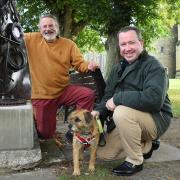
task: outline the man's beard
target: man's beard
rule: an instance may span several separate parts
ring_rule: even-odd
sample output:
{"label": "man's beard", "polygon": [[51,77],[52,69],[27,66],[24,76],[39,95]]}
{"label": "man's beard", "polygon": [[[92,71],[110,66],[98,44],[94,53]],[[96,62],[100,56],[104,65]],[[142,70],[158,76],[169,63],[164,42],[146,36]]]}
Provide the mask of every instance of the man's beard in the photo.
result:
{"label": "man's beard", "polygon": [[57,34],[55,33],[51,34],[43,34],[43,38],[44,37],[46,41],[51,42],[52,42],[56,40]]}

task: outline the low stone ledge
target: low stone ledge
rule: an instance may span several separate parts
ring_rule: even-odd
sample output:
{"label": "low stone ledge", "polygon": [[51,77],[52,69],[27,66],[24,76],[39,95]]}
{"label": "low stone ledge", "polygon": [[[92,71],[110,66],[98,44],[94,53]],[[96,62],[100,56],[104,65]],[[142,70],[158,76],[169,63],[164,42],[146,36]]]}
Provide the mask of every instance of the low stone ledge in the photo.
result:
{"label": "low stone ledge", "polygon": [[1,150],[0,153],[0,167],[1,169],[4,168],[15,170],[27,169],[32,168],[36,166],[41,162],[42,158],[42,156],[40,146],[38,141],[37,139],[34,145],[34,148],[30,149],[18,150],[7,150],[5,151]]}

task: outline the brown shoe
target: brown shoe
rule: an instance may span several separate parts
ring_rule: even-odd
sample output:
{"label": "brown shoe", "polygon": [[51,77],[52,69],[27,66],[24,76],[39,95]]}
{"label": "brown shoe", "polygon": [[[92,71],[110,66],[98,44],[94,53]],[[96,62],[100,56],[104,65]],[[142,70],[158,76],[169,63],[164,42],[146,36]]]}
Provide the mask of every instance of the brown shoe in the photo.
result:
{"label": "brown shoe", "polygon": [[61,150],[64,146],[61,141],[62,138],[61,137],[60,133],[56,132],[54,136],[53,137],[54,140],[56,145],[57,145]]}

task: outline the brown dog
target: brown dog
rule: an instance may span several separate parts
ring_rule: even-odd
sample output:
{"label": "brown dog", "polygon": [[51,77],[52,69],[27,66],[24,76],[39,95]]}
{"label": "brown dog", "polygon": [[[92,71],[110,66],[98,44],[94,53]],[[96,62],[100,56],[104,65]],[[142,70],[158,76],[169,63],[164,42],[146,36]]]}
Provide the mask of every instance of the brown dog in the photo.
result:
{"label": "brown dog", "polygon": [[97,150],[99,140],[99,136],[100,134],[98,129],[98,125],[96,119],[94,118],[93,117],[89,111],[85,110],[77,110],[75,111],[74,111],[69,115],[68,120],[69,123],[72,124],[73,136],[73,158],[74,170],[73,175],[77,176],[80,175],[80,169],[79,160],[82,160],[83,158],[83,154],[84,148],[89,147],[90,147],[90,156],[89,167],[89,171],[94,171],[95,169],[96,152]]}

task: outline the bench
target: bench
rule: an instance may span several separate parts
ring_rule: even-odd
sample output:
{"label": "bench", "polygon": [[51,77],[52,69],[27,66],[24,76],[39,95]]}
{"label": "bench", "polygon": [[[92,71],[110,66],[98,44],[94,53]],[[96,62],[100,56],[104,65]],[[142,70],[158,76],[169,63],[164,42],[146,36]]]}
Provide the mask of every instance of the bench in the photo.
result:
{"label": "bench", "polygon": [[[96,69],[95,71],[90,71],[86,73],[82,73],[74,72],[70,73],[70,80],[71,84],[75,84],[87,87],[93,90],[95,90],[95,97],[96,95],[95,103],[99,103],[101,100],[104,94],[105,87],[106,85],[100,69]],[[71,110],[75,108],[73,107],[69,107],[65,106],[64,109],[64,122],[67,122],[67,117]]]}

